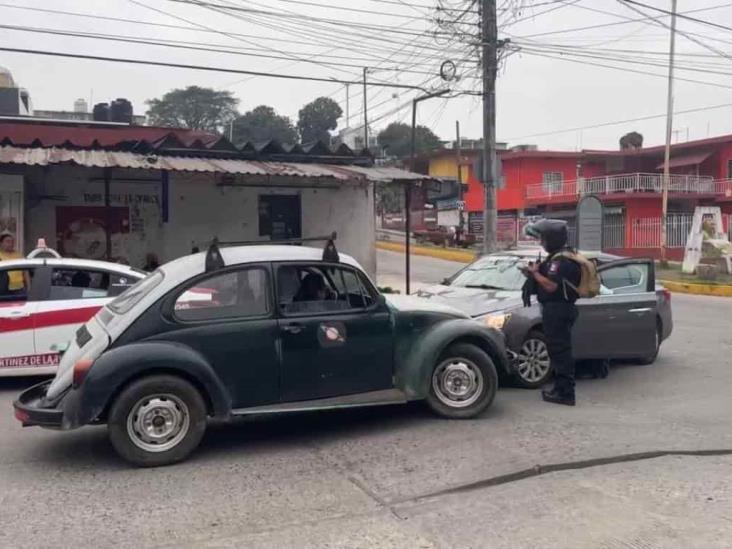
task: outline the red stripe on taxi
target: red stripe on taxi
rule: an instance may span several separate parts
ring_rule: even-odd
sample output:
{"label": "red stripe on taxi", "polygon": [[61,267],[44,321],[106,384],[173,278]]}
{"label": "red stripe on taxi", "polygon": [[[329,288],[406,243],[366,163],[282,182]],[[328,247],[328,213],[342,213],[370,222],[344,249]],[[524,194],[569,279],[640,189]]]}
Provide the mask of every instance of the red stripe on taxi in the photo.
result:
{"label": "red stripe on taxi", "polygon": [[16,331],[36,329],[73,324],[81,324],[86,322],[95,315],[97,311],[102,307],[99,306],[39,312],[29,316],[15,319],[0,318],[0,332],[4,333]]}

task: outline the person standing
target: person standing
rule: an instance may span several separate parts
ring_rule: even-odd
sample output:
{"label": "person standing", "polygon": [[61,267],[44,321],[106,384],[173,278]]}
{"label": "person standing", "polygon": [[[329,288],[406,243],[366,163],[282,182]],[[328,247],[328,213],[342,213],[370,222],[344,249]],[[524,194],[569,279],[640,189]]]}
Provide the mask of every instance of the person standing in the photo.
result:
{"label": "person standing", "polygon": [[555,380],[554,387],[548,391],[542,391],[542,399],[547,402],[575,406],[575,365],[572,353],[571,331],[577,317],[576,302],[582,274],[581,267],[577,262],[557,254],[567,250],[568,231],[566,222],[560,220],[544,219],[527,228],[527,233],[540,237],[542,246],[548,255],[544,261],[530,264],[523,272],[532,283],[542,310],[542,321],[550,359],[554,370]]}
{"label": "person standing", "polygon": [[[25,294],[30,287],[30,278],[27,271],[8,271],[8,294]],[[15,239],[12,233],[4,232],[0,236],[0,261],[4,261],[22,259],[23,256],[15,250]]]}

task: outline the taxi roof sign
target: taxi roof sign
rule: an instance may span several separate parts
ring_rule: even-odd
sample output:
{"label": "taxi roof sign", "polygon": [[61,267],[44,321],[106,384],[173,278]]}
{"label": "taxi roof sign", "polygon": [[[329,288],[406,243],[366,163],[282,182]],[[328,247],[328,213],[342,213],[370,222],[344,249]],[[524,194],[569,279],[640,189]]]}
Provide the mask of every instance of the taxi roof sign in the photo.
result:
{"label": "taxi roof sign", "polygon": [[39,238],[37,242],[36,248],[29,253],[27,257],[30,258],[61,258],[60,254],[51,248],[47,246],[45,238]]}

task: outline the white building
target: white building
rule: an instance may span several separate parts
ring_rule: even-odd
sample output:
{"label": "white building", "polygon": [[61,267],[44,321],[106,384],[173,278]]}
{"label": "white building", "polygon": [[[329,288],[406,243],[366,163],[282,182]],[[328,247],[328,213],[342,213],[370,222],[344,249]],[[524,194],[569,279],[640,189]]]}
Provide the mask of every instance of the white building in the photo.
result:
{"label": "white building", "polygon": [[371,274],[375,274],[374,182],[421,179],[425,176],[390,168],[370,167],[370,158],[357,156],[340,147],[335,153],[321,144],[305,150],[297,147],[287,152],[275,142],[256,149],[248,143],[239,151],[222,137],[193,131],[104,124],[73,124],[0,121],[0,172],[0,221],[19,233],[26,251],[42,236],[64,255],[115,260],[142,267],[147,253],[156,253],[162,262],[191,252],[192,247],[204,248],[215,237],[222,241],[269,241],[295,237],[316,237],[338,232],[337,247],[357,258]]}

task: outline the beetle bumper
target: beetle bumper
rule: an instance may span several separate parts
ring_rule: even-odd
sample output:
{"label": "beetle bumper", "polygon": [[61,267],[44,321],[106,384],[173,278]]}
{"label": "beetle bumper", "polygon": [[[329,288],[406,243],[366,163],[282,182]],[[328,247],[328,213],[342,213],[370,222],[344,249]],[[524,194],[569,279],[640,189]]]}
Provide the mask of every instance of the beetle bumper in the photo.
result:
{"label": "beetle bumper", "polygon": [[52,381],[49,380],[33,386],[21,393],[18,398],[13,404],[15,416],[24,426],[39,426],[54,429],[62,429],[63,417],[64,412],[59,403],[54,406],[48,406],[45,402],[46,393]]}

